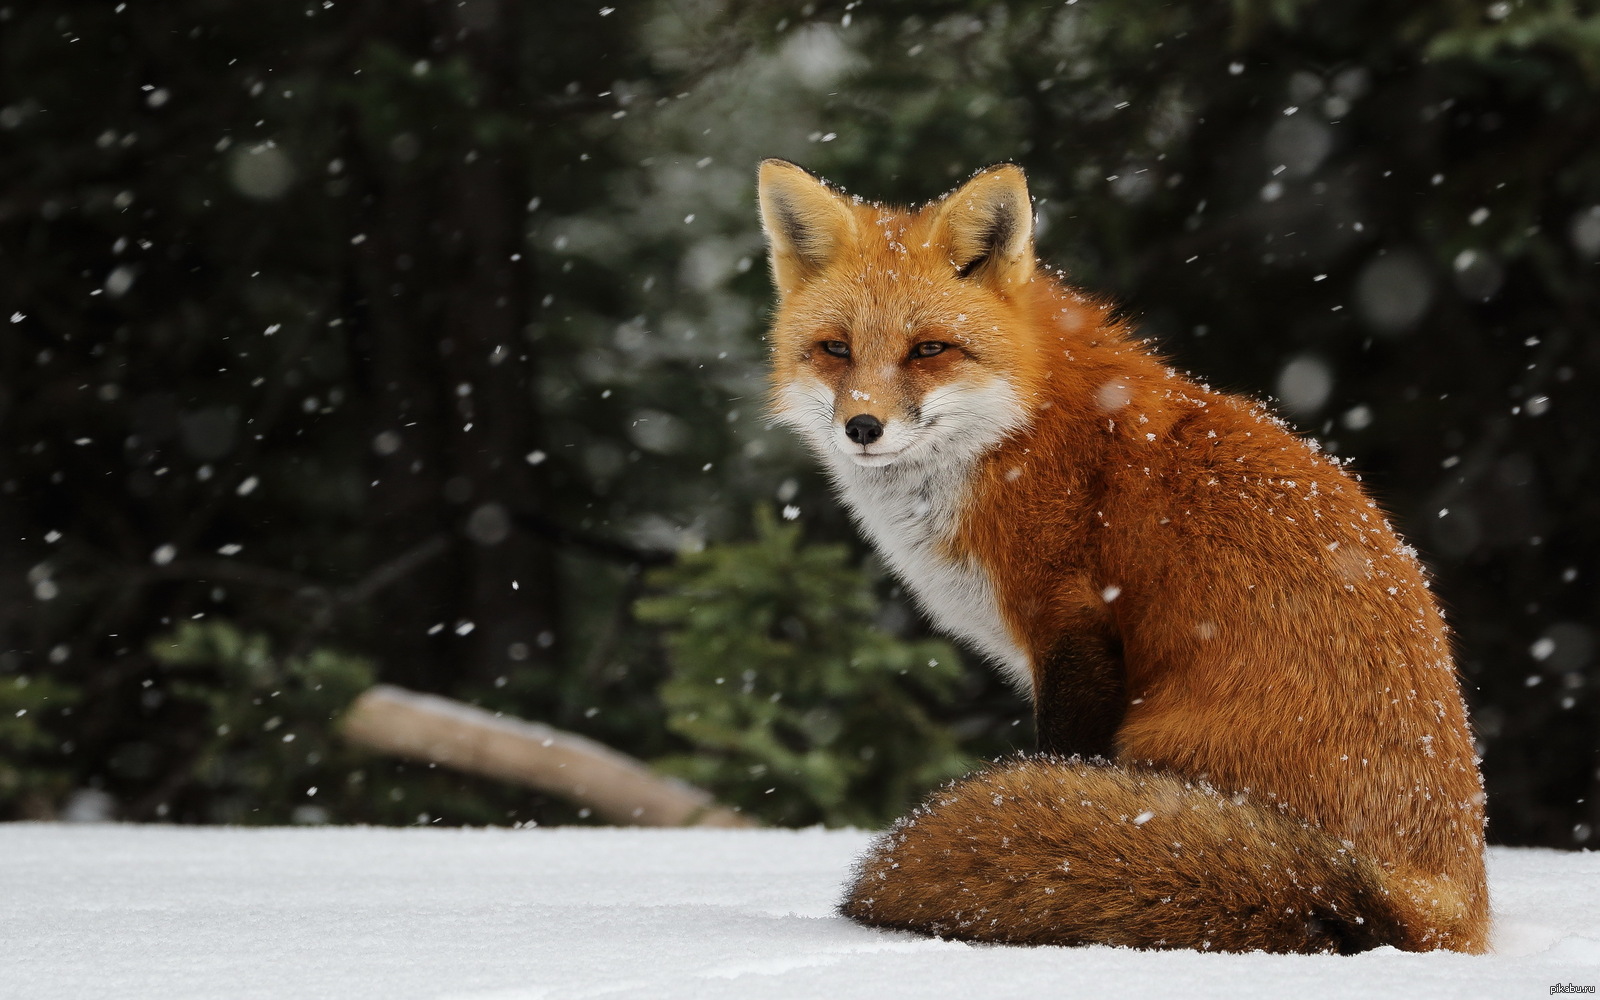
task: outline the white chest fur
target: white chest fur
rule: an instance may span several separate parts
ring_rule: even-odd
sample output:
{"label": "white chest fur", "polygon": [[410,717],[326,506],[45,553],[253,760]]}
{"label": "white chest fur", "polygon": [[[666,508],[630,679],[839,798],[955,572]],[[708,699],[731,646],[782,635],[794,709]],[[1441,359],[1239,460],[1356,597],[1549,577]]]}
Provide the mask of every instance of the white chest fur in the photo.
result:
{"label": "white chest fur", "polygon": [[1032,683],[1028,659],[1001,616],[993,587],[981,565],[949,557],[946,543],[957,529],[971,474],[970,463],[893,465],[877,468],[861,467],[838,453],[828,456],[827,465],[855,520],[938,629],[964,640],[997,663],[1017,688],[1031,695]]}

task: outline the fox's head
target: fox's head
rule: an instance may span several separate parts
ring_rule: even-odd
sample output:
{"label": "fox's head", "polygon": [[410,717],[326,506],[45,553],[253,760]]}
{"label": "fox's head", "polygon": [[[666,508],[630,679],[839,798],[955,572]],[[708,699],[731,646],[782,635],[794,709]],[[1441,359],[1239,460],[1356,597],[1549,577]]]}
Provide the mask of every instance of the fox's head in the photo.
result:
{"label": "fox's head", "polygon": [[872,467],[969,458],[993,446],[1026,422],[1036,369],[1025,320],[1035,272],[1032,207],[1022,170],[1010,163],[982,170],[954,192],[915,210],[902,210],[851,198],[793,164],[769,158],[760,167],[759,199],[779,301],[771,333],[773,408],[779,419],[798,429],[829,464]]}

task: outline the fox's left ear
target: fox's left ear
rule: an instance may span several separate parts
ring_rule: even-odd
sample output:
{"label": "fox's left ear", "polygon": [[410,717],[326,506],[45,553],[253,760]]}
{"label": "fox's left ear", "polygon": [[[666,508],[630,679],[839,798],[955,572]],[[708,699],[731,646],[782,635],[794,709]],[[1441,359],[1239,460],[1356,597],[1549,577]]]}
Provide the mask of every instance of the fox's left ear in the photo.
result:
{"label": "fox's left ear", "polygon": [[1004,291],[1030,281],[1035,265],[1032,206],[1023,170],[1014,164],[1000,164],[981,171],[941,202],[937,224],[960,276],[976,278]]}

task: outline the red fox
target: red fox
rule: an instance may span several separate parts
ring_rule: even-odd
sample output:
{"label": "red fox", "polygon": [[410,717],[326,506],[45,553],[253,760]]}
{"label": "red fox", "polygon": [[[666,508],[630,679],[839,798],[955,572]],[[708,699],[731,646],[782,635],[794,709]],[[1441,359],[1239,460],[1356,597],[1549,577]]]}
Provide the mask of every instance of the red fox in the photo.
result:
{"label": "red fox", "polygon": [[1417,559],[1351,475],[1258,404],[1196,384],[1150,353],[1104,301],[1075,290],[1035,262],[1031,200],[1020,167],[995,165],[929,205],[908,211],[852,198],[785,160],[763,162],[758,192],[778,300],[770,335],[773,411],[814,449],[858,524],[937,626],[977,647],[1032,697],[1041,755],[999,764],[938,791],[878,839],[859,865],[841,910],[862,923],[980,941],[1347,954],[1378,946],[1483,952],[1488,934],[1482,785],[1443,618]]}

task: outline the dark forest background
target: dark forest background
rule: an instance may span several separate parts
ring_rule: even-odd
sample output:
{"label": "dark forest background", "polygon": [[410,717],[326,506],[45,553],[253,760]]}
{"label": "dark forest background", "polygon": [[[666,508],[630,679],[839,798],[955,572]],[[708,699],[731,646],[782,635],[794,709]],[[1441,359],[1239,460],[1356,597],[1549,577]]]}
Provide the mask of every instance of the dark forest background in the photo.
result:
{"label": "dark forest background", "polygon": [[920,202],[995,160],[1024,164],[1038,204],[1041,254],[1086,287],[1114,294],[1175,363],[1217,385],[1262,396],[1359,471],[1432,567],[1455,628],[1499,842],[1593,847],[1597,822],[1596,623],[1600,507],[1593,441],[1600,414],[1600,14],[1587,2],[898,2],[389,0],[247,5],[213,0],[0,3],[0,816],[247,822],[552,823],[584,817],[538,794],[357,753],[334,736],[331,719],[376,679],[583,732],[698,781],[771,822],[877,822],[973,759],[1031,745],[1026,708],[980,664],[935,640],[862,546],[796,442],[764,423],[761,334],[770,299],[754,202],[755,163],[782,155],[871,198]]}

